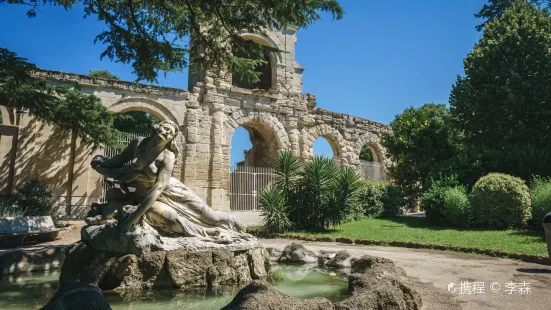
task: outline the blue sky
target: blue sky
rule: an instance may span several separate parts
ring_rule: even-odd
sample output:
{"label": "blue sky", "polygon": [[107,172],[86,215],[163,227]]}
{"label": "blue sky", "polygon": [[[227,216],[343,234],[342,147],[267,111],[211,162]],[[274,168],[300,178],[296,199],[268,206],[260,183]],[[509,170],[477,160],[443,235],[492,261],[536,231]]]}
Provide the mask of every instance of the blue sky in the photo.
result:
{"label": "blue sky", "polygon": [[[316,93],[318,101],[317,107],[362,117],[387,124],[399,113],[409,106],[419,106],[425,103],[448,103],[449,92],[458,74],[463,74],[462,60],[481,36],[474,27],[481,22],[474,17],[486,0],[403,0],[387,1],[365,0],[340,0],[346,16],[338,22],[327,18],[299,31],[296,52],[297,61],[304,67],[304,92]],[[0,46],[10,49],[42,68],[85,74],[91,69],[107,69],[125,80],[135,80],[130,64],[113,63],[107,59],[101,61],[99,56],[105,47],[94,43],[95,37],[105,26],[94,17],[83,19],[83,10],[78,6],[69,11],[56,7],[42,7],[35,18],[30,19],[25,16],[26,8],[22,6],[0,5]],[[241,160],[244,149],[250,147],[246,130],[237,130],[232,142],[232,163]],[[187,71],[159,77],[159,85],[187,88]],[[331,156],[331,150],[326,142],[314,146],[315,153]]]}

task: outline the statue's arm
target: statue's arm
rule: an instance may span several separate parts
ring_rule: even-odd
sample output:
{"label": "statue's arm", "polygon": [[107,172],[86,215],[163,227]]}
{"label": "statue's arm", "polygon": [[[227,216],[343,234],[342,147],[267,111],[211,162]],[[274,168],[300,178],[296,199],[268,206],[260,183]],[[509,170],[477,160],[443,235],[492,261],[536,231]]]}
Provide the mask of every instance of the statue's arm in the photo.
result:
{"label": "statue's arm", "polygon": [[112,157],[101,162],[98,166],[102,168],[117,168],[122,166],[133,158],[134,152],[140,142],[144,138],[137,138],[132,140],[128,146],[120,153]]}
{"label": "statue's arm", "polygon": [[153,187],[149,192],[146,197],[139,205],[137,209],[126,221],[124,229],[129,231],[139,220],[151,207],[159,197],[165,189],[169,182],[172,175],[173,170],[175,161],[175,156],[172,152],[168,152],[165,157],[161,168],[157,175],[156,183]]}

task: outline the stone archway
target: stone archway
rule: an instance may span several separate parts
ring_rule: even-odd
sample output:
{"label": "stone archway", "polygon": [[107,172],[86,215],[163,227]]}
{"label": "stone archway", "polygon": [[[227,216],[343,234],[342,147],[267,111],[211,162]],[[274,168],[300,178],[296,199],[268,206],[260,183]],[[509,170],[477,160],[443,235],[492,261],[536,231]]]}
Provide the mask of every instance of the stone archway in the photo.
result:
{"label": "stone archway", "polygon": [[123,113],[133,111],[138,111],[148,113],[155,116],[160,120],[169,120],[177,124],[180,129],[179,134],[175,137],[180,153],[177,157],[174,167],[173,176],[176,178],[181,179],[182,175],[182,170],[186,155],[185,150],[185,141],[183,129],[184,121],[184,116],[180,117],[173,107],[160,101],[155,100],[144,97],[126,97],[107,107],[110,110],[116,113]]}
{"label": "stone archway", "polygon": [[366,146],[370,148],[373,153],[374,161],[385,165],[386,160],[385,155],[386,151],[382,145],[380,144],[380,140],[379,136],[373,133],[369,132],[359,137],[354,143],[353,150],[354,155],[351,160],[351,164],[356,165],[360,165],[360,159],[359,159],[362,148]]}
{"label": "stone archway", "polygon": [[[367,132],[355,141],[353,147],[353,156],[350,162],[357,167],[359,173],[366,179],[379,180],[387,180],[386,169],[388,162],[385,156],[386,150],[381,145],[379,136],[371,132]],[[360,156],[361,152],[364,147],[368,147],[371,151],[373,156],[373,161],[368,161],[360,160]]]}
{"label": "stone archway", "polygon": [[321,124],[307,129],[303,137],[303,142],[302,153],[301,157],[304,159],[312,159],[314,156],[313,151],[313,147],[314,143],[318,137],[322,137],[326,139],[329,143],[332,149],[334,158],[335,161],[340,164],[347,164],[348,162],[345,156],[345,140],[342,135],[337,129],[330,126],[326,124]]}
{"label": "stone archway", "polygon": [[152,114],[153,115],[161,120],[169,120],[175,123],[179,126],[183,126],[183,117],[178,117],[178,113],[170,106],[158,101],[143,97],[128,97],[123,99],[122,99],[107,107],[110,110],[117,113],[122,113],[132,111],[140,111]]}
{"label": "stone archway", "polygon": [[248,131],[253,147],[250,154],[251,159],[248,161],[256,166],[269,166],[269,160],[282,151],[289,149],[290,143],[288,135],[284,127],[277,118],[266,112],[250,112],[246,110],[242,110],[234,113],[229,117],[225,124],[225,137],[223,144],[225,156],[228,160],[228,169],[229,167],[229,153],[231,150],[231,141],[235,130],[239,127],[243,127]]}

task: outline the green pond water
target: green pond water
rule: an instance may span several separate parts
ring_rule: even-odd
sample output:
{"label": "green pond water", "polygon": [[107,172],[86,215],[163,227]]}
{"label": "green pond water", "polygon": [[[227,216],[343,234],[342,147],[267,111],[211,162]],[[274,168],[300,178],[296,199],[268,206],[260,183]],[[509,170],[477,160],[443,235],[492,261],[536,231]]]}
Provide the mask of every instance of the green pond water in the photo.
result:
{"label": "green pond water", "polygon": [[[318,269],[309,269],[298,266],[274,266],[270,273],[269,280],[276,289],[286,294],[300,298],[325,297],[335,302],[346,298],[347,284],[346,277]],[[217,293],[194,293],[176,289],[151,291],[140,297],[127,300],[115,293],[105,295],[112,308],[117,309],[139,310],[144,309],[159,309],[168,310],[173,309],[196,310],[219,309],[229,303],[234,297],[240,288],[237,288],[229,292]],[[0,309],[37,309],[46,304],[57,288],[59,273],[54,272],[14,277],[8,277],[0,278]]]}

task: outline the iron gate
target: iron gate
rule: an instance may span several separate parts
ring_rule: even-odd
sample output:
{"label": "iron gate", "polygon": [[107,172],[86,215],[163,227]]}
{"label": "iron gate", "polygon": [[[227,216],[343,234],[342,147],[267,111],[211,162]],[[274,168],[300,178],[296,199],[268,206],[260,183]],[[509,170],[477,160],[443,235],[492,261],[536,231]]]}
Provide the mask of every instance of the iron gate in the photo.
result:
{"label": "iron gate", "polygon": [[361,160],[360,167],[360,174],[364,179],[368,179],[378,181],[388,181],[388,176],[387,178],[386,172],[383,165],[380,163]]}
{"label": "iron gate", "polygon": [[273,183],[277,179],[277,175],[272,168],[264,167],[240,166],[233,166],[230,170],[230,209],[233,211],[261,211],[258,202],[258,196],[260,192],[264,187]]}

